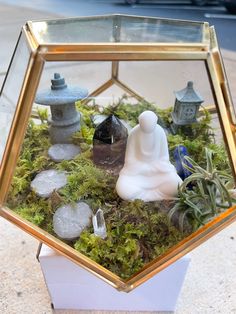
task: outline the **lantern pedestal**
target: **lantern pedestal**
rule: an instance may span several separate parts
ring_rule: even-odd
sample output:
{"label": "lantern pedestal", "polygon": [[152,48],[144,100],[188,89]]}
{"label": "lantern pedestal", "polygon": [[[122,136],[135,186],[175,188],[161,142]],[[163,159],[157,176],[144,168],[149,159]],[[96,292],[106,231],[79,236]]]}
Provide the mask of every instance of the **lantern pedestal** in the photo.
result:
{"label": "lantern pedestal", "polygon": [[55,309],[92,310],[110,310],[131,311],[174,311],[190,260],[188,255],[180,259],[176,262],[150,279],[146,282],[129,293],[119,292],[103,281],[43,244],[39,256],[39,260],[48,290],[51,297],[51,301]]}

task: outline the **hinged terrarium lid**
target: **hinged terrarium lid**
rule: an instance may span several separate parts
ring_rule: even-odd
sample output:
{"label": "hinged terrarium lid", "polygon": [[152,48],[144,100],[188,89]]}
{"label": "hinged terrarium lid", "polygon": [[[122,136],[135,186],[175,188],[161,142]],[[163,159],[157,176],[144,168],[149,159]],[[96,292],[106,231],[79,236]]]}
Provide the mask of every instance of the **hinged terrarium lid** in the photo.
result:
{"label": "hinged terrarium lid", "polygon": [[209,40],[209,25],[205,22],[195,22],[156,18],[131,16],[125,15],[116,15],[100,16],[43,21],[30,22],[29,24],[32,32],[38,44],[52,44],[65,43],[69,44],[78,43],[151,43],[207,43]]}

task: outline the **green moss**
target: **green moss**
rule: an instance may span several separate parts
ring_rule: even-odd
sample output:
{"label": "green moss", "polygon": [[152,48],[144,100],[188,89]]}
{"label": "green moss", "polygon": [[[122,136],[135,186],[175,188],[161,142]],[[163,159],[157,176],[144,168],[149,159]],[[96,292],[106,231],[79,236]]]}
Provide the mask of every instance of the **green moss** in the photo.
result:
{"label": "green moss", "polygon": [[37,114],[42,124],[46,123],[48,120],[48,110],[47,108],[37,107]]}
{"label": "green moss", "polygon": [[[47,115],[45,111],[39,111],[39,117],[42,123],[38,125],[30,121],[8,197],[8,206],[26,219],[54,235],[52,223],[54,211],[62,204],[83,200],[87,202],[95,212],[99,207],[103,208],[107,227],[107,239],[103,240],[94,236],[92,228],[85,230],[75,243],[68,243],[76,249],[123,278],[128,278],[143,267],[147,263],[162,254],[186,236],[175,228],[169,221],[166,214],[173,204],[164,201],[145,203],[141,201],[126,202],[121,200],[115,192],[115,187],[117,176],[92,164],[92,142],[94,131],[94,126],[90,116],[101,113],[97,105],[82,105],[79,101],[76,106],[82,115],[81,130],[74,134],[73,141],[81,147],[82,153],[73,160],[54,163],[48,157],[47,152],[50,145],[48,127],[46,123]],[[177,135],[169,135],[168,138],[171,157],[174,149],[179,144],[184,145],[188,148],[190,156],[201,166],[205,166],[206,162],[203,151],[206,146],[215,152],[213,159],[215,167],[229,171],[229,166],[224,147],[215,143],[210,124],[210,114],[206,111],[198,123],[184,128],[180,128]],[[68,175],[68,184],[62,189],[52,194],[48,199],[41,199],[30,190],[30,183],[39,172],[51,168],[66,171]],[[155,111],[164,125],[169,128],[171,123],[170,108],[165,110],[157,109],[154,105],[144,102],[136,105],[126,104],[121,101],[117,105],[106,107],[102,113],[107,115],[112,113],[134,125],[138,123],[138,116],[145,110]]]}
{"label": "green moss", "polygon": [[30,183],[38,172],[53,167],[54,163],[50,161],[47,155],[47,151],[50,146],[48,128],[47,124],[41,124],[39,125],[35,124],[33,120],[31,120],[28,126],[20,157],[17,165],[8,196],[8,203],[14,207],[19,201],[19,199],[25,199],[30,190],[29,189]]}
{"label": "green moss", "polygon": [[129,122],[131,126],[135,126],[138,122],[138,118],[141,113],[146,110],[151,110],[157,113],[157,107],[151,104],[146,102],[142,102],[137,105],[130,104],[124,103],[119,102],[117,105],[109,106],[104,108],[103,114],[107,115],[112,114],[116,115],[119,119],[122,119],[127,120],[127,116]]}
{"label": "green moss", "polygon": [[107,238],[104,240],[93,235],[92,230],[88,231],[84,231],[74,245],[75,249],[86,255],[95,261],[123,278],[127,278],[142,268],[144,264],[149,262],[163,253],[169,248],[181,240],[185,236],[170,224],[165,214],[158,212],[156,203],[145,203],[139,200],[132,202],[126,202],[122,201],[117,207],[109,207],[104,209],[107,226]]}
{"label": "green moss", "polygon": [[48,224],[52,217],[53,211],[54,211],[52,205],[50,201],[50,198],[49,200],[38,197],[34,192],[29,192],[25,198],[20,201],[15,207],[14,210],[20,215],[27,220],[28,220],[38,226],[43,227],[41,228],[46,228]]}
{"label": "green moss", "polygon": [[[116,194],[114,190],[115,183],[117,178],[108,174],[105,170],[99,169],[98,167],[94,166],[91,160],[87,160],[87,163],[81,163],[75,160],[73,166],[76,166],[76,171],[72,171],[68,176],[68,183],[60,192],[65,202],[76,201],[83,199],[84,200],[94,200],[98,207],[106,202],[113,201],[117,198]],[[68,161],[67,167],[69,163]]]}
{"label": "green moss", "polygon": [[81,145],[81,144],[85,147],[81,147],[85,150],[91,145],[93,141],[93,137],[95,129],[91,118],[92,116],[99,113],[99,111],[98,106],[94,105],[95,106],[83,105],[80,101],[76,103],[76,106],[78,110],[81,114],[81,129],[80,131],[75,133],[73,137],[73,142],[76,144]]}

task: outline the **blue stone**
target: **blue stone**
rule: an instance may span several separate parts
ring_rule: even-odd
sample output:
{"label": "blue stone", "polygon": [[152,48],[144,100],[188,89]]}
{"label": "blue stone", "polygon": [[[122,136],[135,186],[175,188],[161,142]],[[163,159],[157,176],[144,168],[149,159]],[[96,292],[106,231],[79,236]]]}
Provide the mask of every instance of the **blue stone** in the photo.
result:
{"label": "blue stone", "polygon": [[176,169],[178,174],[181,178],[183,180],[190,176],[192,174],[189,170],[184,167],[184,164],[191,168],[192,166],[185,158],[185,156],[189,156],[188,152],[186,147],[182,145],[178,145],[174,150],[173,154],[174,156],[175,163]]}

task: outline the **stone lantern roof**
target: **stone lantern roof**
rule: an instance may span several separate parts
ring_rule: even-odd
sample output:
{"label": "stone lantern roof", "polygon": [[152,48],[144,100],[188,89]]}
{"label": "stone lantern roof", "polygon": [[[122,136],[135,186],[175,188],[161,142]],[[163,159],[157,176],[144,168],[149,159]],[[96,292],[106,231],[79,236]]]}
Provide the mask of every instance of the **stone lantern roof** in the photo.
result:
{"label": "stone lantern roof", "polygon": [[52,106],[54,105],[59,106],[57,105],[73,104],[78,100],[86,98],[88,95],[88,91],[85,89],[76,86],[76,87],[71,86],[73,87],[67,86],[67,85],[64,78],[58,73],[54,73],[54,77],[51,81],[51,87],[38,93],[36,97],[35,102],[38,104]]}
{"label": "stone lantern roof", "polygon": [[183,89],[177,92],[175,92],[176,99],[180,102],[192,102],[201,103],[204,101],[202,97],[193,89],[193,82],[191,81],[190,80],[187,84],[186,88]]}

